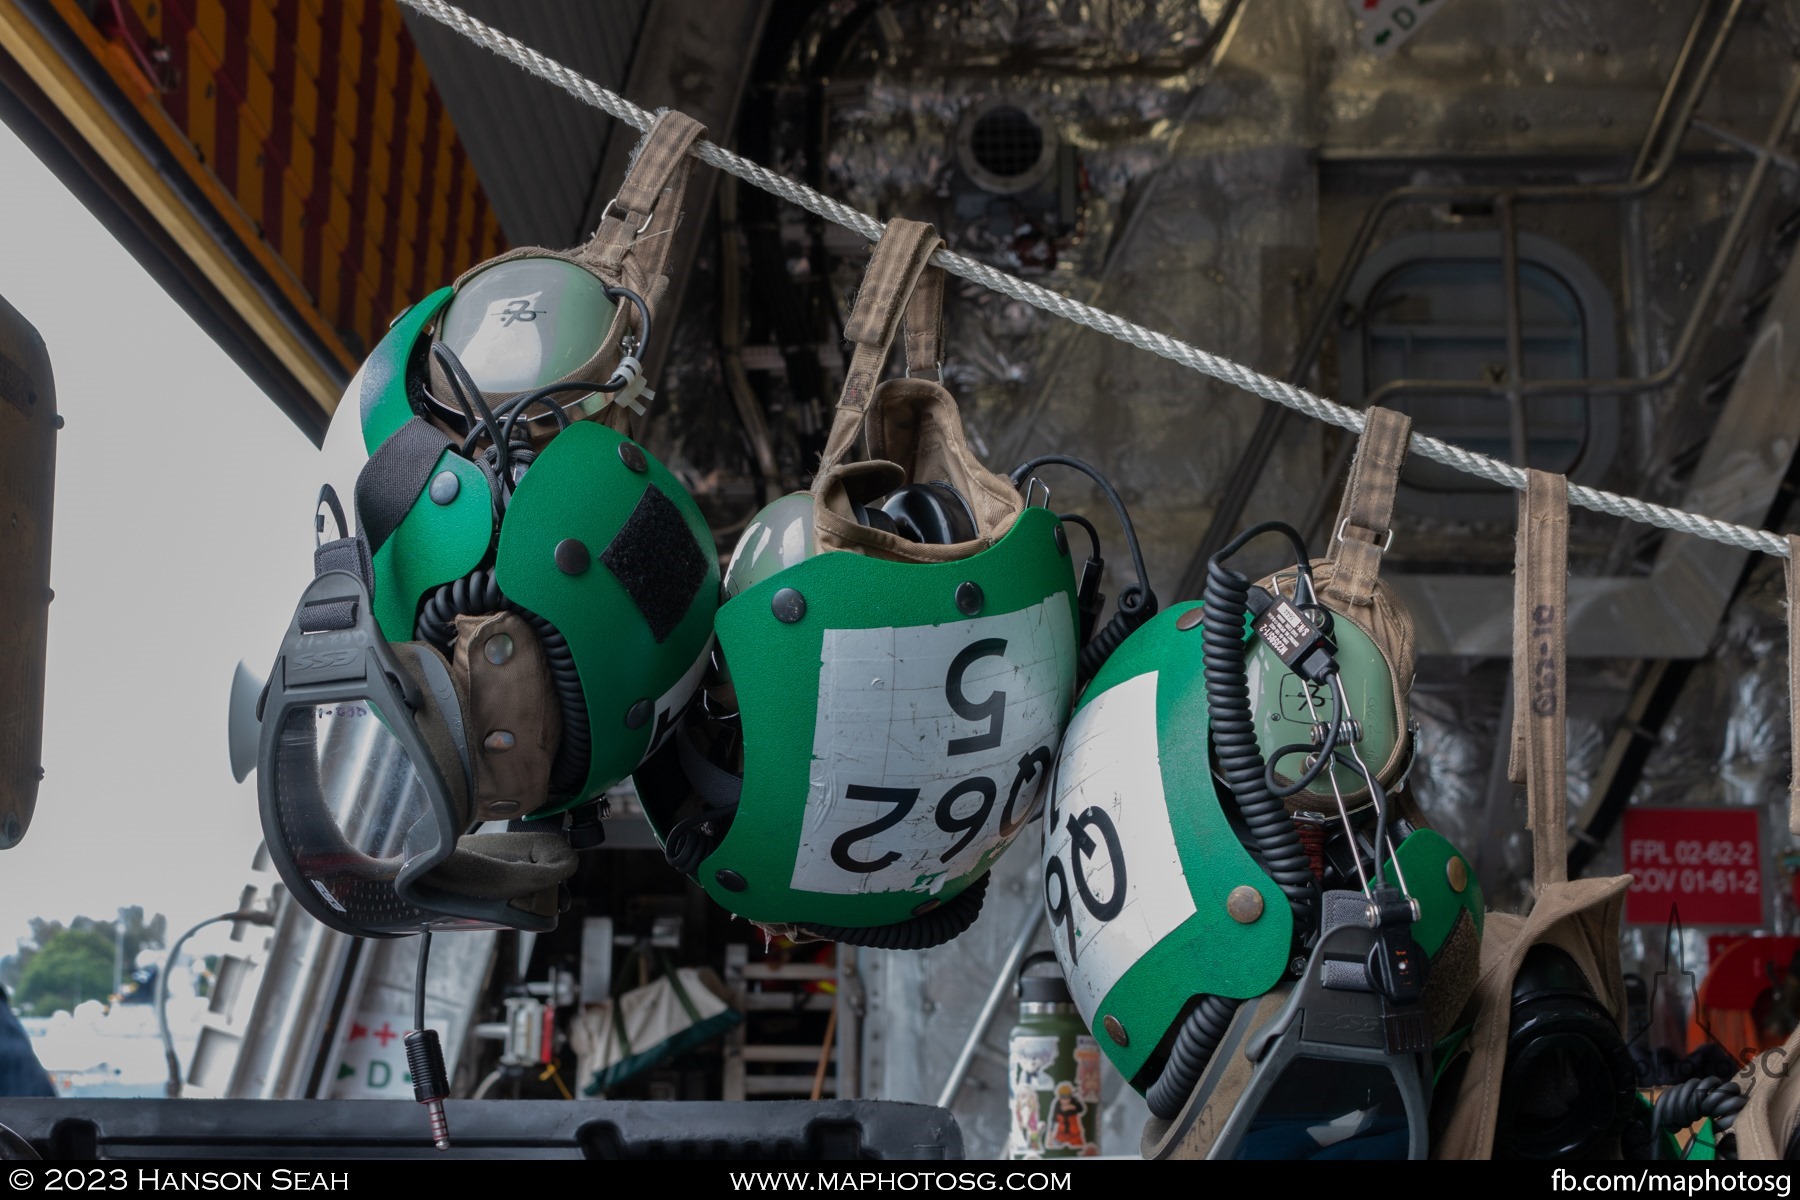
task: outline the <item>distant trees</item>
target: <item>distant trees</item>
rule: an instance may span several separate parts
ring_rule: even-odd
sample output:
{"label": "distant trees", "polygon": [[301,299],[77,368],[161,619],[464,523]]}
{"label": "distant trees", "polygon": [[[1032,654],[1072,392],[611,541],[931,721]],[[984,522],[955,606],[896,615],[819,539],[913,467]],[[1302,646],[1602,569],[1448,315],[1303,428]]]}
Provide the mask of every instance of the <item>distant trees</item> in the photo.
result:
{"label": "distant trees", "polygon": [[[8,988],[14,1008],[24,1015],[47,1015],[91,999],[106,1001],[112,992],[116,953],[129,976],[139,950],[163,948],[166,934],[166,918],[160,913],[147,920],[141,905],[122,909],[119,922],[80,916],[68,925],[38,917],[31,922],[31,937],[20,942],[17,953],[0,959],[0,984]],[[116,946],[122,932],[123,947]]]}

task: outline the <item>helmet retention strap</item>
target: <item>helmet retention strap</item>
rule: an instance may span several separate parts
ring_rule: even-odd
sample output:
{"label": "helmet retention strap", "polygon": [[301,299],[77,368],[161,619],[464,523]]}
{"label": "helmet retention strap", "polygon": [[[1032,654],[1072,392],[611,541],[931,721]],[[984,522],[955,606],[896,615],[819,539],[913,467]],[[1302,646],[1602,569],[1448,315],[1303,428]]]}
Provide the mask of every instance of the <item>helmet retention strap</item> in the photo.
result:
{"label": "helmet retention strap", "polygon": [[855,348],[817,475],[822,479],[849,453],[860,434],[894,340],[905,321],[907,370],[937,368],[941,365],[943,276],[941,270],[929,266],[929,258],[942,244],[934,228],[928,224],[898,218],[890,222],[865,273],[845,334]]}
{"label": "helmet retention strap", "polygon": [[1513,720],[1509,776],[1527,787],[1528,826],[1532,832],[1535,891],[1567,881],[1566,774],[1566,644],[1568,501],[1565,477],[1529,469],[1526,490],[1521,497],[1517,545],[1513,641]]}
{"label": "helmet retention strap", "polygon": [[1335,524],[1327,559],[1333,564],[1332,578],[1325,591],[1334,599],[1359,609],[1369,606],[1373,601],[1381,560],[1393,540],[1392,520],[1399,475],[1407,454],[1410,435],[1411,417],[1392,409],[1378,407],[1367,409],[1365,427],[1359,438]]}

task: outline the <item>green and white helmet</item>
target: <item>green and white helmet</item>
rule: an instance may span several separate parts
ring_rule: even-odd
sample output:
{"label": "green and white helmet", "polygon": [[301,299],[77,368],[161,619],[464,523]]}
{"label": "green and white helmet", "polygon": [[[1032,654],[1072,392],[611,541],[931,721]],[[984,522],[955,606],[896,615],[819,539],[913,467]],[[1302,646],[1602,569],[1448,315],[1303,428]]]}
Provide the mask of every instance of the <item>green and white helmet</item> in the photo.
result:
{"label": "green and white helmet", "polygon": [[[989,869],[1032,819],[1073,699],[1078,614],[1068,544],[1053,513],[1025,503],[1009,481],[988,471],[968,452],[955,402],[938,383],[910,377],[875,385],[909,297],[921,294],[907,314],[909,366],[937,366],[938,274],[925,263],[939,242],[929,226],[895,220],[876,249],[847,332],[857,350],[812,495],[779,499],[749,526],[729,568],[716,625],[719,662],[703,696],[670,744],[635,776],[648,816],[672,861],[729,911],[785,933],[912,949],[954,938],[976,917]],[[848,448],[867,429],[871,460],[846,463]]]}
{"label": "green and white helmet", "polygon": [[[400,934],[435,926],[554,927],[559,886],[576,864],[559,814],[594,801],[647,758],[691,700],[707,661],[721,577],[710,533],[695,502],[669,470],[623,432],[625,407],[644,393],[638,359],[651,338],[648,273],[666,253],[667,236],[650,264],[636,258],[633,239],[646,228],[673,230],[694,122],[674,113],[661,118],[620,196],[651,197],[606,220],[581,252],[519,251],[476,269],[402,313],[353,379],[327,435],[315,576],[296,610],[260,711],[259,792],[267,844],[291,892],[325,923],[354,934]],[[470,834],[477,823],[519,821],[525,828]]]}
{"label": "green and white helmet", "polygon": [[[1104,1052],[1134,1088],[1151,1095],[1154,1116],[1145,1151],[1163,1153],[1195,1127],[1195,1112],[1208,1105],[1214,1130],[1224,1127],[1253,1077],[1241,1054],[1292,1003],[1320,943],[1318,894],[1342,898],[1359,888],[1359,849],[1345,849],[1351,823],[1364,860],[1376,835],[1364,777],[1340,774],[1341,812],[1324,771],[1324,801],[1302,799],[1298,817],[1266,795],[1261,816],[1249,821],[1237,810],[1214,749],[1217,715],[1208,704],[1206,643],[1238,651],[1232,675],[1247,703],[1230,736],[1243,751],[1311,740],[1314,724],[1331,718],[1265,639],[1245,631],[1244,609],[1208,628],[1203,604],[1188,601],[1161,613],[1123,642],[1083,692],[1062,744],[1043,824],[1043,880],[1052,942],[1078,1010]],[[1431,1025],[1447,1025],[1471,988],[1484,908],[1469,864],[1439,833],[1413,823],[1386,798],[1392,854],[1381,854],[1387,876],[1406,880],[1406,897],[1419,903],[1409,934],[1433,965],[1421,1007]],[[1395,710],[1387,665],[1366,636],[1340,615],[1332,651],[1347,695]],[[1295,904],[1281,883],[1281,853],[1256,844],[1257,822],[1271,819],[1304,835],[1293,844],[1312,904]],[[1395,735],[1390,724],[1358,732],[1366,753],[1385,757]]]}

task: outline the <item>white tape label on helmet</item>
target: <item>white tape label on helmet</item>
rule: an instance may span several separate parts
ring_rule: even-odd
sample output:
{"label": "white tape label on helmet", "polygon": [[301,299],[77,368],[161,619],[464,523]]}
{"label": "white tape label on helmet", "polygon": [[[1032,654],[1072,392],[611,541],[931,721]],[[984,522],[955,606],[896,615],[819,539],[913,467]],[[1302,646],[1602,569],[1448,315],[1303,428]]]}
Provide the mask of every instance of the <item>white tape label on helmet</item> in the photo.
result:
{"label": "white tape label on helmet", "polygon": [[1116,685],[1086,704],[1071,721],[1063,743],[1046,820],[1043,854],[1045,901],[1052,924],[1052,943],[1079,1012],[1090,1025],[1105,995],[1133,965],[1197,911],[1182,867],[1163,788],[1157,729],[1157,672],[1148,672]]}
{"label": "white tape label on helmet", "polygon": [[808,798],[790,886],[797,890],[834,894],[913,892],[927,897],[999,856],[1035,815],[1072,698],[1076,638],[1065,595],[1055,595],[1028,609],[940,625],[825,630]]}

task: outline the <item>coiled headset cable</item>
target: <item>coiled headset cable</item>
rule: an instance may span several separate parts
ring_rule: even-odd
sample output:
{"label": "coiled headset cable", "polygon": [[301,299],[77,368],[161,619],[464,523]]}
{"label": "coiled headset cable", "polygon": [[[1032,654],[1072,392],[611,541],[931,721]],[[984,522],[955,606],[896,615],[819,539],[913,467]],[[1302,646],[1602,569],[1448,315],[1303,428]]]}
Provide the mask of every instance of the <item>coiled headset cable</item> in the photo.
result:
{"label": "coiled headset cable", "polygon": [[[1293,911],[1296,932],[1304,941],[1316,927],[1320,908],[1319,886],[1309,856],[1280,796],[1271,788],[1268,769],[1258,744],[1248,686],[1246,624],[1250,613],[1251,581],[1225,563],[1253,539],[1274,532],[1286,537],[1295,550],[1297,569],[1310,580],[1310,566],[1304,541],[1290,525],[1267,521],[1245,531],[1209,559],[1203,602],[1203,662],[1211,742],[1224,780],[1243,819],[1251,849],[1272,880],[1281,888]],[[1215,995],[1201,995],[1185,1017],[1159,1075],[1145,1093],[1151,1112],[1166,1121],[1177,1116],[1206,1068],[1241,1001]],[[1332,743],[1318,754],[1316,768],[1332,762],[1338,716],[1327,735]]]}

